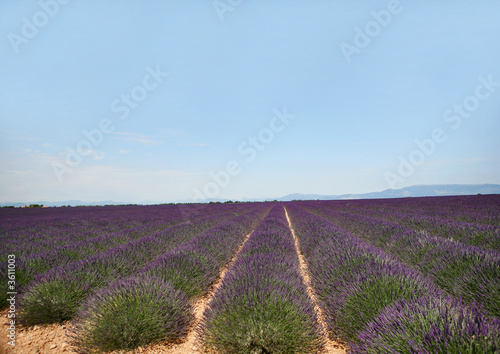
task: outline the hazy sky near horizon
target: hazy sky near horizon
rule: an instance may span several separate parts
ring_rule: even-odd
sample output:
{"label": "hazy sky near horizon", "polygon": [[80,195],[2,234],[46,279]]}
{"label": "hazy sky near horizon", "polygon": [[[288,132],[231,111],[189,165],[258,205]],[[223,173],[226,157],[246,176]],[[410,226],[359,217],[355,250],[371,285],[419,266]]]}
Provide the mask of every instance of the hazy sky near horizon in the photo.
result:
{"label": "hazy sky near horizon", "polygon": [[189,0],[106,0],[0,1],[0,202],[51,201],[77,199],[88,201],[111,200],[128,202],[155,201],[183,201],[206,197],[238,199],[282,196],[291,193],[343,194],[368,192],[419,184],[478,183],[500,183],[500,2],[480,0],[407,1]]}

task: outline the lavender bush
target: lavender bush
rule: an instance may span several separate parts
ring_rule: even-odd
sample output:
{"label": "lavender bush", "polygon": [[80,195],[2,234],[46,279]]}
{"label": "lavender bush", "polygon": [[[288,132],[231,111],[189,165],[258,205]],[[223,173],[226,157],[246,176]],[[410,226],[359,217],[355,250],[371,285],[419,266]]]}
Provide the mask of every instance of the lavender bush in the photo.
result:
{"label": "lavender bush", "polygon": [[171,284],[163,282],[161,279],[142,276],[118,281],[95,293],[93,297],[84,303],[76,317],[72,331],[73,345],[77,346],[81,352],[91,352],[130,349],[163,340],[170,340],[185,335],[191,319],[191,307],[187,298],[181,291],[175,289]]}
{"label": "lavender bush", "polygon": [[495,353],[500,350],[500,322],[496,320],[490,320],[477,309],[471,309],[450,299],[430,298],[422,298],[412,301],[402,300],[387,308],[378,315],[359,335],[362,344],[354,345],[352,349],[352,353],[441,353],[460,354]]}

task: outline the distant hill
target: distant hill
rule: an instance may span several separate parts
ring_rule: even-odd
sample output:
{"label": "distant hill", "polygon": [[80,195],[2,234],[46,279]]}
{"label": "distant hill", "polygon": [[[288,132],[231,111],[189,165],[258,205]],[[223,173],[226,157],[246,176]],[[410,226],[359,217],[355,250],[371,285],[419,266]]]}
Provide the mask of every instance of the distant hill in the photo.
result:
{"label": "distant hill", "polygon": [[36,204],[53,207],[57,207],[70,205],[71,206],[93,206],[116,205],[122,205],[127,203],[111,201],[89,202],[78,200],[68,200],[64,201],[50,202],[46,201],[26,202],[25,203],[21,202],[4,202],[0,203],[0,206],[11,206],[20,207],[25,205]]}
{"label": "distant hill", "polygon": [[[379,192],[374,192],[362,194],[327,195],[315,194],[290,194],[280,198],[264,199],[253,199],[247,198],[242,201],[269,201],[276,200],[281,201],[304,200],[333,200],[366,199],[396,198],[411,197],[438,196],[461,195],[492,194],[500,194],[500,185],[496,184],[466,185],[461,185],[453,184],[451,185],[417,185],[399,189],[389,189]],[[112,201],[87,202],[79,200],[66,200],[68,201],[49,202],[45,201],[27,202],[6,202],[0,203],[0,206],[14,206],[18,207],[31,204],[39,204],[47,206],[76,206],[83,205],[92,206],[115,205],[123,205],[129,203]],[[137,204],[158,204],[168,202],[164,201],[147,200]],[[223,202],[228,201],[228,199],[210,199],[202,202],[218,201]]]}
{"label": "distant hill", "polygon": [[481,185],[419,185],[407,187],[399,189],[389,189],[379,192],[374,192],[362,194],[325,195],[313,194],[291,194],[278,199],[280,201],[303,200],[337,200],[360,199],[371,199],[394,198],[413,197],[436,196],[465,195],[488,194],[500,194],[500,185],[494,184],[483,184]]}

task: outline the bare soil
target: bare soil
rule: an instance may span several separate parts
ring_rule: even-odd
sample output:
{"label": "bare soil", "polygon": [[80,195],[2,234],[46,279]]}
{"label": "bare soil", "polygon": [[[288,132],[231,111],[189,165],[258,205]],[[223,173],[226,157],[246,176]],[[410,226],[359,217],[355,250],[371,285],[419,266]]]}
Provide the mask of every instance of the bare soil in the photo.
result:
{"label": "bare soil", "polygon": [[54,324],[43,326],[36,326],[27,328],[16,325],[16,342],[14,347],[8,344],[9,339],[7,337],[9,325],[7,315],[8,311],[5,310],[0,313],[0,353],[30,354],[35,353],[76,353],[71,350],[66,333],[68,324],[58,325],[60,324]]}

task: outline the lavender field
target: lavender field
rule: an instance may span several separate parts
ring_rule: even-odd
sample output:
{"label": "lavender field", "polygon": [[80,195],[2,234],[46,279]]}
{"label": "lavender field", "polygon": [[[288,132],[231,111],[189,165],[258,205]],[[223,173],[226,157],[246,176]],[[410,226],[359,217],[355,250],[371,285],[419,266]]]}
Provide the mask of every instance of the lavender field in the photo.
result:
{"label": "lavender field", "polygon": [[[16,209],[0,209],[1,308],[5,310],[12,305],[7,294],[15,290],[15,322],[20,327],[42,326],[53,323],[67,323],[74,351],[91,353],[133,349],[157,343],[178,343],[195,334],[198,348],[221,353],[328,353],[333,342],[353,353],[500,353],[500,195],[364,200],[207,204],[196,208],[177,205]],[[195,310],[202,298],[208,301],[199,321],[195,317]],[[15,274],[11,269],[15,258]]]}

